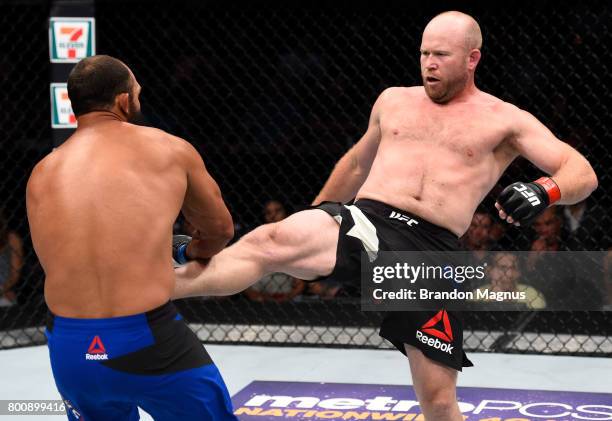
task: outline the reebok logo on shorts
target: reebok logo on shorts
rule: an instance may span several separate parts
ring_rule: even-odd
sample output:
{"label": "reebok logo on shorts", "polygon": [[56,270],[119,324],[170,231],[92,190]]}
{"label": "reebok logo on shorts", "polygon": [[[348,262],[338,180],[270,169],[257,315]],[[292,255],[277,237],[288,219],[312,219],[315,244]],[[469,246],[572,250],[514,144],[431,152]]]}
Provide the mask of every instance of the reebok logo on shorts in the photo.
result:
{"label": "reebok logo on shorts", "polygon": [[93,339],[91,343],[85,356],[85,360],[108,360],[108,356],[106,352],[105,348],[99,336],[97,334]]}
{"label": "reebok logo on shorts", "polygon": [[418,221],[400,213],[394,211],[393,210],[389,216],[390,219],[396,219],[403,222],[406,222],[407,225],[410,226],[418,224]]}
{"label": "reebok logo on shorts", "polygon": [[70,411],[71,413],[72,411],[73,416],[80,421],[82,420],[81,415],[78,410],[74,407],[70,401],[66,399],[63,399],[66,409],[66,412]]}
{"label": "reebok logo on shorts", "polygon": [[[416,339],[427,345],[446,353],[452,354],[453,347],[450,342],[453,340],[453,334],[447,312],[445,310],[441,310],[433,317],[422,326],[420,330],[417,330],[416,335]],[[435,326],[442,321],[443,331],[436,329]],[[434,338],[427,335],[429,335],[436,337]]]}

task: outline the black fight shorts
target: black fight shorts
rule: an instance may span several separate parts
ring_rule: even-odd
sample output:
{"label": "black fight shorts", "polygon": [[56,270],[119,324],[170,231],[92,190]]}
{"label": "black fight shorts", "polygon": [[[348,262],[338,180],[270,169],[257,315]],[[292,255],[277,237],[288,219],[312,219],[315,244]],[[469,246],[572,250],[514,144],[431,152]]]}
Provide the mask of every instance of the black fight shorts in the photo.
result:
{"label": "black fight shorts", "polygon": [[[325,202],[315,207],[326,212],[340,224],[340,228],[335,268],[327,278],[341,283],[354,285],[360,282],[362,253],[377,247],[377,251],[435,251],[450,252],[462,250],[456,235],[446,229],[430,223],[419,217],[381,202],[367,199],[359,199],[352,205],[330,202]],[[465,367],[474,366],[463,350],[463,327],[460,313],[441,309],[433,311],[392,311],[384,313],[379,335],[391,342],[401,353],[406,354],[404,343],[416,347],[428,358],[460,371]],[[350,234],[351,229],[360,231],[359,238]]]}

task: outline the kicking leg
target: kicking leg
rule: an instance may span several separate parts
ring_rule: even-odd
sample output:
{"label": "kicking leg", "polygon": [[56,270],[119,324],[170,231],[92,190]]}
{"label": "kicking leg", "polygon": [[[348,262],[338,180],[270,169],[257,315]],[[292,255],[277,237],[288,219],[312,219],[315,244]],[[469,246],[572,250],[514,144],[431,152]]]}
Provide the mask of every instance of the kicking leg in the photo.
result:
{"label": "kicking leg", "polygon": [[307,280],[330,274],[335,266],[339,229],[338,223],[323,210],[313,209],[296,213],[277,223],[263,225],[244,236],[236,243],[216,255],[207,263],[195,261],[175,270],[176,284],[173,299],[204,295],[210,296],[235,294],[249,287],[267,274],[281,272],[298,278]]}

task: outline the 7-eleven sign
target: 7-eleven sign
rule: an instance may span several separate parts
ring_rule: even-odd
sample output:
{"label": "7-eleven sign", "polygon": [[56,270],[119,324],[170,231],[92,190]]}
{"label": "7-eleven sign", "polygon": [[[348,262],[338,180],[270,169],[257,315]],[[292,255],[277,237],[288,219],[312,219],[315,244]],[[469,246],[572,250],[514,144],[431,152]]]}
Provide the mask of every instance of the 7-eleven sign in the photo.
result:
{"label": "7-eleven sign", "polygon": [[95,55],[95,18],[73,18],[51,17],[50,20],[49,30],[50,58],[52,63],[75,63],[79,61],[83,58]]}
{"label": "7-eleven sign", "polygon": [[52,128],[76,128],[77,126],[76,119],[72,110],[70,101],[68,95],[66,83],[51,83],[51,118]]}

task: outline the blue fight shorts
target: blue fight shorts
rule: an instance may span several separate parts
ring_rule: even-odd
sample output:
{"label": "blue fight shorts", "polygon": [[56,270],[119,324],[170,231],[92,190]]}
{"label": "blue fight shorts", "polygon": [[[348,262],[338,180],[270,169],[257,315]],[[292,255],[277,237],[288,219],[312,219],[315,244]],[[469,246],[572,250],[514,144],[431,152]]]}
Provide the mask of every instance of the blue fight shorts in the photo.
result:
{"label": "blue fight shorts", "polygon": [[233,413],[230,397],[221,375],[197,337],[184,322],[171,302],[156,309],[139,315],[101,319],[76,319],[49,315],[46,332],[52,369],[57,388],[65,403],[68,419],[90,421],[139,420],[138,407],[142,408],[156,420],[237,420]]}

